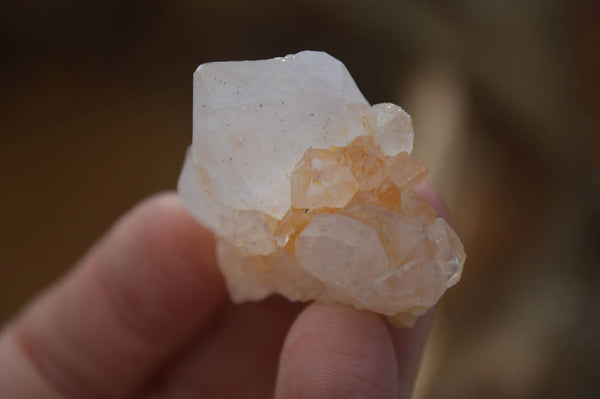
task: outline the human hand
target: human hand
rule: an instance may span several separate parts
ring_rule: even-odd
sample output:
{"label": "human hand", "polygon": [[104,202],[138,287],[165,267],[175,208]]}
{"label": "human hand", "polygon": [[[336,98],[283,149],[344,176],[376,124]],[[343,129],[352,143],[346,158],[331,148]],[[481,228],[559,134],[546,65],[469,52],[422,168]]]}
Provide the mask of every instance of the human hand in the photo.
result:
{"label": "human hand", "polygon": [[[111,398],[267,398],[406,398],[410,395],[424,342],[431,323],[432,311],[420,318],[412,330],[398,330],[390,326],[378,315],[340,305],[296,304],[275,296],[262,302],[233,305],[227,299],[223,281],[216,265],[212,235],[187,215],[175,194],[161,194],[144,201],[123,217],[89,251],[70,273],[33,301],[23,312],[8,323],[0,334],[0,394],[6,399]],[[439,213],[444,212],[431,188],[420,187],[419,194],[431,202]]]}

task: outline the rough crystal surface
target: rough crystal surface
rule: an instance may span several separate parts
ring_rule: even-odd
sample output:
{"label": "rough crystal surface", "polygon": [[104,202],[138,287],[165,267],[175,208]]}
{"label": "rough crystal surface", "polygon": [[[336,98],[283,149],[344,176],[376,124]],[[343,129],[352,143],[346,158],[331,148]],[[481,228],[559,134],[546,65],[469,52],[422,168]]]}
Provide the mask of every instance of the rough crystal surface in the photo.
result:
{"label": "rough crystal surface", "polygon": [[437,218],[433,208],[412,191],[424,180],[428,170],[426,165],[412,157],[413,133],[410,116],[398,106],[391,104],[368,105],[343,64],[325,53],[305,51],[294,55],[262,61],[220,62],[201,65],[194,74],[194,137],[179,180],[178,188],[183,204],[197,220],[214,231],[217,236],[217,256],[233,301],[259,300],[275,292],[298,301],[316,300],[327,303],[340,302],[381,313],[397,324],[410,325],[440,298],[444,291],[459,281],[465,256],[460,240],[443,219]]}

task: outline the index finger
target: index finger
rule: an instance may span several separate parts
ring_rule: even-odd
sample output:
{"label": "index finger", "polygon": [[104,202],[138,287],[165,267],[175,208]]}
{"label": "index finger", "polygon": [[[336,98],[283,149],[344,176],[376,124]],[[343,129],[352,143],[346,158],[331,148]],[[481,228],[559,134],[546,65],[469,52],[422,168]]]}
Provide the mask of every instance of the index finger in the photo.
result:
{"label": "index finger", "polygon": [[59,398],[69,394],[78,397],[128,397],[147,381],[168,356],[195,336],[211,319],[212,314],[224,297],[224,286],[215,262],[212,236],[185,212],[174,194],[164,194],[149,199],[124,216],[83,259],[68,276],[35,301],[5,329],[0,339],[0,385],[10,398]]}

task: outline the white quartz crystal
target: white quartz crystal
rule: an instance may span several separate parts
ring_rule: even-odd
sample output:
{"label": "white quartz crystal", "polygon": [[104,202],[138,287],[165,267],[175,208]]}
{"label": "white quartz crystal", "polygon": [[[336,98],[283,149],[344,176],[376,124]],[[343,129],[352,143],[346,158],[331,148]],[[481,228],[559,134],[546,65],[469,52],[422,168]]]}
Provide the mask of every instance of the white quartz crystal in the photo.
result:
{"label": "white quartz crystal", "polygon": [[259,61],[217,62],[200,65],[194,75],[194,136],[178,185],[183,204],[201,223],[213,230],[218,237],[218,259],[233,301],[259,300],[273,293],[279,293],[293,300],[345,303],[385,314],[398,323],[408,325],[437,301],[445,289],[459,280],[465,256],[459,238],[442,219],[437,219],[432,208],[412,191],[425,177],[428,167],[412,157],[413,133],[410,116],[393,103],[369,106],[342,63],[325,53],[305,51],[294,55]]}

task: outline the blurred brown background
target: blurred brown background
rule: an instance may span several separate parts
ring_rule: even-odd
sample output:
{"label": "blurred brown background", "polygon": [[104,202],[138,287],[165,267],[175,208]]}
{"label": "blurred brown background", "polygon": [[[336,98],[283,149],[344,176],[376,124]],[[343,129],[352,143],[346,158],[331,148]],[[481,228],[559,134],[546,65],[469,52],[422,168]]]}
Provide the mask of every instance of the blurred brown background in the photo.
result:
{"label": "blurred brown background", "polygon": [[416,132],[416,155],[431,164],[431,178],[449,204],[452,224],[463,239],[468,255],[463,281],[443,299],[420,373],[415,398],[588,398],[597,395],[600,325],[597,315],[600,302],[600,173],[600,7],[596,1],[527,1],[515,2],[467,0],[442,2],[352,1],[171,1],[4,1],[0,18],[0,250],[0,322],[8,318],[34,294],[62,274],[115,219],[143,197],[160,190],[174,188],[191,134],[192,73],[197,65],[207,61],[267,58],[309,49],[327,51],[344,62],[371,103],[393,101],[412,114]]}

